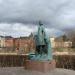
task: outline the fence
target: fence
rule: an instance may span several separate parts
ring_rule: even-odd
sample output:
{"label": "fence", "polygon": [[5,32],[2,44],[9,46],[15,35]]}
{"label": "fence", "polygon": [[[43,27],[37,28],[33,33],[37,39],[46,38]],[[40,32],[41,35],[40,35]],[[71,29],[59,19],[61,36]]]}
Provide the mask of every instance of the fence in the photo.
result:
{"label": "fence", "polygon": [[[24,66],[26,58],[27,59],[28,59],[26,55],[0,55],[0,67],[20,67]],[[75,70],[75,55],[55,55],[53,56],[56,61],[56,67],[59,68],[71,69]]]}
{"label": "fence", "polygon": [[75,70],[75,55],[56,55],[58,56],[54,56],[54,58],[56,61],[56,67],[58,68],[62,68]]}
{"label": "fence", "polygon": [[25,60],[27,59],[26,55],[0,55],[0,67],[19,67],[24,66]]}

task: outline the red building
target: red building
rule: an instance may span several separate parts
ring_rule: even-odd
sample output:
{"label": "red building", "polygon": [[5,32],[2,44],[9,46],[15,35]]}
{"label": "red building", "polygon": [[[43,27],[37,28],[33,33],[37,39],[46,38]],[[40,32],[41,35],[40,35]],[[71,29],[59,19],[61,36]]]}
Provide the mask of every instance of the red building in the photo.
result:
{"label": "red building", "polygon": [[6,36],[5,39],[5,47],[13,47],[14,45],[14,41],[13,43],[14,38],[10,36]]}
{"label": "red building", "polygon": [[34,41],[32,37],[22,37],[18,38],[15,38],[14,40],[14,44],[15,50],[16,50],[26,53],[30,52],[30,51],[35,49]]}
{"label": "red building", "polygon": [[32,35],[28,36],[30,37],[24,37],[14,38],[10,36],[6,36],[5,39],[5,48],[4,49],[8,50],[11,51],[9,50],[16,51],[24,53],[27,53],[31,51],[35,50],[35,45],[34,40]]}

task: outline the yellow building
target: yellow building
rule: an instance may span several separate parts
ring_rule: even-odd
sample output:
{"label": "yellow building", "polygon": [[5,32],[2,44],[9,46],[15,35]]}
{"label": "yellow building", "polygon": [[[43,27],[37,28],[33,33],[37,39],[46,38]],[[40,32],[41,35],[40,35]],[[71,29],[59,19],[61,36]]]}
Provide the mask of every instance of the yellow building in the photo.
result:
{"label": "yellow building", "polygon": [[0,48],[4,47],[5,45],[5,38],[2,36],[0,36]]}
{"label": "yellow building", "polygon": [[55,38],[53,37],[50,38],[51,46],[53,49],[55,46]]}
{"label": "yellow building", "polygon": [[51,47],[54,48],[71,48],[72,46],[72,42],[68,40],[69,41],[64,41],[62,37],[54,38],[56,37],[51,37],[50,39],[51,43]]}

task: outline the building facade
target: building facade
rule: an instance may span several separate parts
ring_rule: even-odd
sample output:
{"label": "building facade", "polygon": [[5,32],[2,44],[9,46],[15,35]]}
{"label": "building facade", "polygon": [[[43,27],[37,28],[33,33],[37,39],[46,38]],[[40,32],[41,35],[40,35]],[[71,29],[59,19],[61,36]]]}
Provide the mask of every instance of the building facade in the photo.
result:
{"label": "building facade", "polygon": [[9,47],[13,48],[14,44],[13,40],[14,42],[14,38],[10,36],[6,36],[5,39],[5,47]]}
{"label": "building facade", "polygon": [[33,37],[29,36],[30,37],[25,37],[15,38],[14,41],[14,46],[15,50],[16,50],[22,53],[28,53],[35,50],[35,46],[34,42]]}
{"label": "building facade", "polygon": [[54,37],[50,38],[52,48],[71,48],[72,46],[72,42],[69,40],[65,40],[62,35],[61,37],[57,37],[57,38]]}
{"label": "building facade", "polygon": [[4,36],[0,36],[0,48],[3,48],[5,45],[5,40]]}

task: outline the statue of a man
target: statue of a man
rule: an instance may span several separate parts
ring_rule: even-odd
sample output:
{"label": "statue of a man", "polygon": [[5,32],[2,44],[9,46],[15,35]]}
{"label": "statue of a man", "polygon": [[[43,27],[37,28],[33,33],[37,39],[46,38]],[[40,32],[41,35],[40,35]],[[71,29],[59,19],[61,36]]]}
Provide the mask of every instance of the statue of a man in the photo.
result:
{"label": "statue of a man", "polygon": [[43,24],[39,23],[38,34],[38,39],[39,45],[45,45],[45,41],[44,40],[46,35],[45,32],[45,28],[44,30]]}
{"label": "statue of a man", "polygon": [[47,48],[46,43],[46,35],[45,30],[42,23],[40,22],[39,21],[39,26],[37,35],[36,38],[37,36],[36,41],[37,41],[36,44],[36,52],[39,54],[47,53],[46,46]]}
{"label": "statue of a man", "polygon": [[35,53],[36,54],[31,56],[30,54],[30,59],[33,60],[52,60],[52,53],[51,44],[49,39],[47,35],[46,34],[43,24],[40,22],[39,23],[38,32],[37,33],[34,37],[36,48]]}

